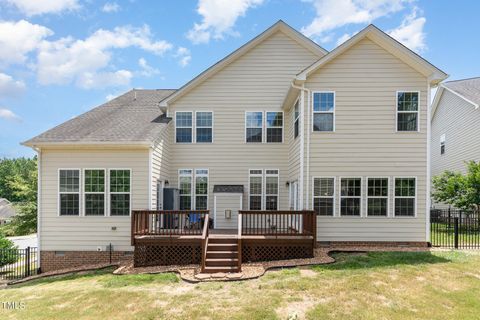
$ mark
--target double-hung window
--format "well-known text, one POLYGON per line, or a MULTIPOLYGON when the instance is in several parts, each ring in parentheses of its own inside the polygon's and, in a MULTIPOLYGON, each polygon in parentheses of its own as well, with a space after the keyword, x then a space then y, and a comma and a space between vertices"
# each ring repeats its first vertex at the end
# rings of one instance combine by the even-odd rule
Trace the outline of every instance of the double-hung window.
POLYGON ((389 178, 385 178, 367 178, 367 216, 388 216, 389 182, 389 178))
POLYGON ((335 129, 335 92, 313 92, 313 131, 328 132, 333 132, 335 129))
POLYGON ((397 131, 419 131, 419 92, 397 92, 397 131))
POLYGON ((127 216, 130 214, 131 192, 131 171, 128 169, 110 169, 110 216, 127 216))
POLYGON ((261 143, 263 140, 263 112, 246 112, 246 143, 261 143))
POLYGON ((262 210, 262 196, 263 190, 262 186, 263 176, 263 170, 254 169, 249 171, 249 210, 262 210))
POLYGON ((335 178, 314 178, 313 183, 313 207, 317 215, 322 216, 334 216, 334 209, 335 203, 334 199, 335 193, 335 178))
POLYGON ((447 135, 443 134, 440 137, 440 153, 441 155, 445 154, 445 150, 446 136, 447 135))
POLYGON ((283 142, 283 112, 266 112, 266 143, 279 143, 283 142))
POLYGON ((195 172, 195 210, 207 210, 208 206, 208 169, 196 169, 195 172))
POLYGON ((59 214, 69 216, 78 216, 80 213, 80 170, 76 169, 60 169, 59 172, 59 214))
POLYGON ((213 122, 213 112, 206 112, 202 111, 200 112, 196 112, 196 143, 211 143, 213 139, 213 134, 212 130, 213 122))
POLYGON ((294 115, 293 113, 294 119, 294 138, 297 138, 299 134, 299 125, 300 119, 299 104, 298 99, 294 106, 294 115))
POLYGON ((395 216, 415 216, 416 212, 416 178, 412 177, 406 178, 395 178, 395 216))
POLYGON ((84 169, 84 211, 86 216, 105 216, 105 180, 105 170, 101 169, 84 169))
POLYGON ((191 143, 193 140, 192 136, 193 134, 192 126, 193 122, 192 117, 192 112, 176 112, 176 117, 175 121, 176 129, 176 142, 179 143, 191 143))
POLYGON ((340 212, 342 216, 361 216, 361 203, 362 187, 361 178, 341 178, 340 197, 340 212))
POLYGON ((179 183, 180 205, 180 210, 188 210, 192 209, 192 199, 193 169, 179 169, 179 183))
POLYGON ((279 174, 278 170, 267 169, 265 172, 265 210, 278 210, 279 185, 279 174))

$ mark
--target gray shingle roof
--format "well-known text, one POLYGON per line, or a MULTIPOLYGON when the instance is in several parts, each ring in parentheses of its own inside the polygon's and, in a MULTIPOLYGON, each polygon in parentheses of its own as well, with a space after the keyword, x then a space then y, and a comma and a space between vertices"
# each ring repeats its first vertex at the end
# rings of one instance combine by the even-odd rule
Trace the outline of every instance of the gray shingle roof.
POLYGON ((449 89, 454 91, 465 98, 478 105, 480 105, 480 77, 476 77, 478 78, 474 78, 452 81, 443 83, 443 85, 449 89))
POLYGON ((214 185, 213 193, 243 193, 244 191, 244 189, 243 185, 214 185))
POLYGON ((155 90, 144 90, 134 89, 77 117, 63 123, 23 143, 29 146, 44 143, 97 143, 102 142, 106 143, 111 142, 119 143, 140 142, 153 143, 166 126, 170 119, 163 115, 159 107, 158 103, 166 97, 176 91, 174 90, 161 89, 155 90))

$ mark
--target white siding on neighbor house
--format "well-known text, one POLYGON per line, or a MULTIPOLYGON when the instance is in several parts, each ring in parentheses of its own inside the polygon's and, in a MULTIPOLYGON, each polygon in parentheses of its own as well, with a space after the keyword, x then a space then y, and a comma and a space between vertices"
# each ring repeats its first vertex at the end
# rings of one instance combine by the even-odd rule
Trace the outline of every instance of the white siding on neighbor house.
POLYGON ((233 193, 216 193, 214 195, 215 207, 215 213, 212 209, 211 214, 212 219, 215 215, 216 220, 215 224, 215 228, 220 229, 238 229, 238 213, 241 208, 241 199, 242 195, 233 193), (227 219, 225 216, 225 210, 232 210, 231 218, 227 219))
POLYGON ((151 208, 156 210, 157 202, 157 181, 163 181, 163 182, 171 180, 169 170, 171 159, 170 151, 172 139, 171 132, 168 128, 173 126, 172 122, 170 122, 167 128, 165 128, 161 135, 157 140, 151 154, 152 177, 152 186, 151 190, 152 194, 151 199, 151 208))
POLYGON ((58 207, 58 170, 62 168, 83 169, 92 168, 113 169, 118 168, 131 169, 131 209, 146 209, 148 205, 148 189, 149 185, 148 170, 149 152, 147 148, 143 149, 120 150, 104 147, 100 149, 64 149, 60 150, 48 149, 42 149, 41 174, 41 231, 41 250, 72 251, 96 251, 98 246, 105 250, 106 246, 112 243, 115 251, 134 250, 130 245, 131 221, 131 216, 114 217, 106 216, 59 216, 58 207), (111 229, 116 226, 116 230, 111 229))
MULTIPOLYGON (((171 148, 172 161, 170 166, 171 186, 178 186, 178 170, 184 168, 196 169, 201 168, 209 169, 209 209, 213 211, 213 186, 217 184, 236 184, 243 185, 245 189, 243 208, 248 209, 248 185, 249 169, 278 169, 280 173, 280 208, 288 209, 288 189, 285 185, 289 178, 289 142, 292 138, 291 131, 292 122, 289 113, 284 113, 284 143, 245 143, 245 111, 282 111, 282 102, 294 76, 304 68, 320 58, 281 32, 277 32, 220 71, 169 106, 169 115, 174 116, 175 111, 212 111, 214 120, 213 127, 213 143, 191 143, 184 144, 172 143, 171 148)), ((172 133, 172 142, 176 139, 172 133)))
MULTIPOLYGON (((335 132, 312 132, 311 120, 306 123, 306 134, 311 134, 310 151, 310 177, 304 182, 309 184, 309 195, 305 194, 312 208, 312 177, 337 177, 335 211, 339 216, 339 177, 363 177, 362 188, 362 211, 366 216, 366 200, 365 177, 390 177, 390 211, 393 216, 393 176, 410 176, 417 177, 417 217, 409 218, 403 217, 319 217, 317 221, 319 241, 426 241, 426 217, 427 135, 427 92, 428 86, 426 78, 370 40, 363 39, 353 47, 308 77, 305 86, 312 91, 335 91, 335 132), (420 132, 396 132, 396 91, 420 91, 420 132)), ((312 100, 310 96, 309 120, 312 116, 312 100)))

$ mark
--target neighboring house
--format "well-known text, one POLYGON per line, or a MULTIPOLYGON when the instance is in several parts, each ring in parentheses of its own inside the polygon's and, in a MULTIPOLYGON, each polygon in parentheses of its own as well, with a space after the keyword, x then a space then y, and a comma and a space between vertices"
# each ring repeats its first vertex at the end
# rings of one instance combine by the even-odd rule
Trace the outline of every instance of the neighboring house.
POLYGON ((215 228, 236 229, 238 210, 288 210, 315 209, 317 242, 426 244, 429 240, 429 197, 428 144, 429 124, 428 105, 430 89, 446 78, 446 74, 372 25, 366 28, 332 51, 328 52, 280 20, 261 34, 177 90, 133 90, 24 143, 38 151, 39 167, 39 241, 42 270, 98 261, 104 258, 106 246, 113 243, 116 257, 132 251, 130 210, 163 208, 161 189, 166 186, 180 188, 180 209, 210 209, 215 228))
POLYGON ((14 208, 10 201, 6 199, 2 198, 0 198, 0 225, 2 225, 7 224, 11 222, 16 213, 14 208))
MULTIPOLYGON (((471 160, 480 161, 480 112, 479 108, 480 102, 480 78, 472 78, 461 80, 451 81, 440 84, 432 104, 431 119, 431 125, 432 129, 431 138, 431 171, 433 177, 447 170, 466 173, 466 162, 471 160)), ((438 203, 433 204, 438 208, 446 206, 438 203)))

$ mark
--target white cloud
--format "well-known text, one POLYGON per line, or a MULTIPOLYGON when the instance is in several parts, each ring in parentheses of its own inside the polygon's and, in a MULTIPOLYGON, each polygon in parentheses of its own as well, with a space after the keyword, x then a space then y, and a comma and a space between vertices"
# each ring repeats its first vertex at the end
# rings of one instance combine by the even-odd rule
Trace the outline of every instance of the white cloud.
POLYGON ((405 4, 411 2, 411 0, 302 0, 313 4, 316 12, 316 16, 312 22, 301 30, 306 36, 313 37, 326 37, 325 33, 331 31, 336 28, 351 24, 362 24, 369 23, 378 18, 384 16, 397 12, 403 9, 405 4))
POLYGON ((16 80, 14 79, 9 75, 2 73, 0 73, 0 99, 3 98, 8 97, 15 96, 23 92, 25 88, 25 83, 22 81, 16 80))
POLYGON ((262 4, 265 0, 231 0, 227 1, 221 0, 199 0, 197 9, 197 13, 201 15, 203 19, 201 23, 195 23, 192 29, 188 31, 187 38, 196 44, 201 43, 208 43, 212 37, 215 39, 222 39, 225 34, 234 34, 233 27, 238 17, 244 16, 248 9, 262 4))
POLYGON ((191 59, 191 57, 190 50, 184 47, 178 47, 178 48, 175 55, 174 55, 177 59, 178 57, 178 62, 180 66, 185 67, 190 63, 191 59))
POLYGON ((6 65, 12 63, 23 63, 26 59, 28 53, 38 48, 43 39, 53 34, 53 31, 43 26, 37 24, 33 24, 25 20, 21 20, 17 22, 12 22, 6 21, 0 22, 0 65, 6 65))
POLYGON ((119 11, 120 10, 120 6, 115 2, 108 2, 102 7, 102 11, 108 13, 114 13, 119 11))
POLYGON ((60 13, 64 11, 71 11, 79 9, 80 7, 78 0, 5 0, 9 3, 14 6, 23 13, 28 16, 39 15, 49 13, 60 13))
POLYGON ((426 21, 426 18, 422 16, 418 18, 418 8, 414 7, 412 13, 405 17, 400 26, 392 30, 388 31, 388 34, 412 50, 420 52, 424 51, 427 47, 425 41, 426 35, 423 29, 426 21))
POLYGON ((3 119, 7 120, 20 122, 21 120, 21 118, 15 114, 15 113, 8 109, 4 108, 0 108, 0 118, 3 119))
POLYGON ((157 69, 152 67, 153 66, 148 65, 147 61, 146 61, 143 57, 138 60, 138 64, 141 68, 142 69, 140 73, 143 77, 144 76, 148 77, 156 74, 158 74, 161 72, 157 69))
POLYGON ((109 94, 105 97, 106 101, 109 101, 117 97, 118 96, 120 95, 118 94, 109 94))
POLYGON ((97 86, 122 85, 128 84, 132 76, 131 71, 123 70, 112 72, 103 71, 110 65, 113 50, 131 47, 137 47, 157 55, 161 55, 172 48, 171 44, 162 40, 158 41, 152 40, 152 35, 148 27, 136 28, 127 26, 116 28, 112 31, 100 29, 84 40, 76 40, 70 37, 64 38, 53 42, 43 41, 39 49, 37 69, 38 81, 42 84, 67 84, 73 82, 83 88, 92 88, 97 86))

